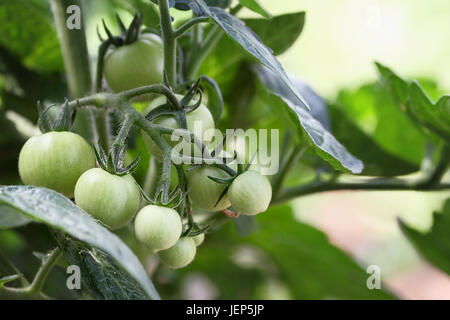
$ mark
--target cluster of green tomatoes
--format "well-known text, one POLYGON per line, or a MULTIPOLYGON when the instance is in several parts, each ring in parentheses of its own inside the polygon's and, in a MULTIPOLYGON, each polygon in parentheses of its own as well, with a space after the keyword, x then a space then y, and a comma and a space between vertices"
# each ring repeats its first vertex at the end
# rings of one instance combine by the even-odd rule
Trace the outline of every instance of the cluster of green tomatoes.
MULTIPOLYGON (((19 158, 19 173, 24 184, 45 187, 61 193, 75 202, 78 206, 112 230, 116 230, 130 223, 134 217, 135 237, 153 252, 157 252, 161 260, 170 267, 179 268, 188 265, 195 257, 196 247, 204 241, 204 233, 193 236, 182 236, 183 222, 180 214, 173 208, 158 204, 152 204, 141 207, 141 191, 131 173, 118 174, 97 166, 94 150, 80 135, 66 130, 51 130, 43 134, 30 138, 22 148, 19 158)), ((269 181, 257 171, 245 171, 233 178, 228 185, 219 183, 210 178, 229 179, 229 174, 220 168, 208 165, 201 165, 187 172, 188 196, 197 207, 209 212, 220 212, 230 207, 242 214, 253 215, 266 211, 271 200, 272 191, 269 181)), ((134 43, 113 47, 105 57, 103 73, 109 88, 116 93, 142 86, 163 82, 163 49, 161 40, 157 35, 141 35, 134 43)), ((192 132, 195 121, 201 121, 204 129, 214 128, 214 120, 208 108, 202 102, 199 107, 186 114, 187 129, 192 132)), ((179 126, 173 116, 161 116, 153 121, 158 125, 175 129, 179 126)), ((161 161, 161 151, 148 135, 142 133, 149 151, 157 160, 161 161)), ((153 98, 145 112, 147 113, 166 102, 166 98, 161 96, 153 98)), ((168 136, 163 138, 170 144, 168 136)), ((177 94, 178 99, 183 98, 177 94)))

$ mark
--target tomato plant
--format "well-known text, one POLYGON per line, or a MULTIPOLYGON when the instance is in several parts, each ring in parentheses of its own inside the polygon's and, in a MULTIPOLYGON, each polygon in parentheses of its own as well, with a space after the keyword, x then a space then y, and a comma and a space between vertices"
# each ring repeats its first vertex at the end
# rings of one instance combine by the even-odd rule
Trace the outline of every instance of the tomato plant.
MULTIPOLYGON (((12 0, 0 6, 0 77, 1 182, 0 191, 0 299, 153 299, 182 297, 192 274, 201 274, 220 299, 287 297, 297 299, 390 299, 396 296, 387 289, 368 290, 367 269, 333 243, 318 229, 297 220, 301 202, 290 201, 304 196, 340 190, 440 192, 450 190, 447 174, 450 160, 450 97, 439 91, 434 83, 405 80, 381 63, 375 64, 380 80, 353 90, 343 90, 326 101, 306 83, 285 70, 277 57, 296 44, 305 24, 305 11, 273 16, 256 0, 147 0, 92 2, 76 0, 38 0, 27 3, 12 0), (67 276, 75 265, 80 273, 80 285, 70 284, 67 276), (39 257, 41 264, 36 273, 33 255, 39 257), (246 18, 245 10, 258 14, 257 18, 246 18)), ((449 275, 449 249, 447 244, 450 208, 448 201, 427 235, 417 232, 400 219, 398 227, 424 258, 449 275)))

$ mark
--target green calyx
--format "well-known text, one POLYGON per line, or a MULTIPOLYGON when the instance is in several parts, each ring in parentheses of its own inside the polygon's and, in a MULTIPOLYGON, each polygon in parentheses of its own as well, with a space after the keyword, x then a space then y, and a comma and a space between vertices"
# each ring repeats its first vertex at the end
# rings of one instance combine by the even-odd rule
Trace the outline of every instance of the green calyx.
POLYGON ((128 28, 126 28, 123 22, 117 13, 116 18, 122 33, 118 36, 114 36, 110 30, 107 26, 104 20, 102 20, 104 30, 108 37, 105 41, 101 35, 97 26, 97 34, 101 42, 111 44, 117 47, 130 44, 134 42, 138 39, 141 32, 142 22, 142 17, 140 13, 136 13, 133 19, 128 28))
POLYGON ((158 189, 154 197, 152 198, 146 194, 144 190, 138 185, 138 187, 140 190, 141 194, 146 201, 150 204, 168 208, 175 209, 179 207, 187 196, 187 192, 183 192, 177 185, 168 195, 167 200, 164 200, 164 192, 162 188, 158 189))
POLYGON ((45 107, 39 100, 37 105, 39 116, 38 122, 38 126, 41 132, 44 133, 51 131, 70 131, 71 126, 73 118, 75 114, 69 105, 68 100, 67 99, 63 105, 60 108, 56 115, 56 117, 53 121, 49 118, 48 113, 49 109, 56 105, 52 105, 45 107))
POLYGON ((119 176, 123 176, 127 174, 131 174, 137 167, 139 163, 140 159, 140 153, 138 156, 132 163, 127 166, 124 166, 124 160, 127 147, 125 144, 113 144, 107 155, 104 151, 98 142, 97 146, 93 146, 96 159, 101 168, 109 173, 114 174, 119 176))
POLYGON ((179 127, 183 129, 187 129, 186 114, 195 110, 201 105, 202 101, 202 92, 199 85, 200 83, 200 79, 192 85, 187 92, 180 101, 176 104, 168 99, 166 103, 159 106, 154 109, 148 113, 145 117, 147 120, 152 121, 160 117, 165 116, 173 116, 177 120, 179 127), (197 96, 199 96, 198 100, 196 101, 193 99, 197 96))

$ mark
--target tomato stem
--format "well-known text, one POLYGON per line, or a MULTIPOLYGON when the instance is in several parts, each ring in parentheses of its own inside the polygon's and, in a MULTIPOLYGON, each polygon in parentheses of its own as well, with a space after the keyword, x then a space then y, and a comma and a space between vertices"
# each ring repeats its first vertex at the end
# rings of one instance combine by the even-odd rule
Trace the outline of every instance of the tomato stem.
POLYGON ((167 78, 169 83, 171 87, 176 87, 177 84, 176 79, 176 50, 176 37, 173 30, 172 26, 171 17, 169 9, 169 5, 168 0, 159 0, 160 19, 161 29, 161 34, 163 39, 164 49, 164 65, 167 78))

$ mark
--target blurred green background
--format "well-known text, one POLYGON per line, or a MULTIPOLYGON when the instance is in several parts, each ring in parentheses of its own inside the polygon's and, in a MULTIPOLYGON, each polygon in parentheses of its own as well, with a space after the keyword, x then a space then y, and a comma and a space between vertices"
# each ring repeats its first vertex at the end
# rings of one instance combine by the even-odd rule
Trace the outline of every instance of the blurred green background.
MULTIPOLYGON (((407 78, 433 78, 444 93, 450 93, 450 43, 447 38, 450 27, 450 2, 445 0, 422 1, 418 0, 276 0, 260 0, 269 11, 274 14, 302 10, 306 10, 306 24, 299 41, 279 58, 286 68, 307 81, 322 95, 331 99, 343 88, 354 90, 363 84, 376 80, 378 76, 373 62, 378 61, 394 67, 398 73, 407 78)), ((430 267, 419 258, 398 227, 396 217, 400 216, 411 225, 421 230, 428 230, 432 223, 432 211, 440 208, 450 193, 427 194, 415 192, 342 192, 330 194, 311 196, 294 201, 293 206, 299 219, 312 224, 326 232, 334 243, 349 252, 360 261, 381 266, 388 283, 399 296, 405 298, 435 298, 450 299, 450 280, 446 275, 430 267)))
MULTIPOLYGON (((380 266, 385 287, 401 299, 450 299, 450 281, 448 276, 424 262, 399 230, 396 218, 400 217, 410 225, 420 230, 428 230, 432 224, 432 212, 441 208, 444 200, 450 196, 450 192, 432 193, 404 192, 335 192, 301 198, 285 206, 275 208, 257 218, 257 233, 249 237, 239 238, 231 222, 216 233, 207 236, 194 263, 186 269, 175 272, 162 267, 155 271, 156 258, 142 258, 164 298, 262 298, 385 298, 391 296, 383 292, 370 292, 365 286, 365 266, 373 264, 380 266), (332 243, 352 257, 356 263, 328 243, 325 236, 308 225, 323 231, 332 243), (291 209, 295 219, 304 223, 295 223, 291 214, 291 209)), ((379 61, 394 68, 397 73, 406 78, 418 78, 428 83, 429 94, 434 98, 443 93, 450 93, 450 43, 447 38, 450 27, 450 1, 443 0, 259 0, 272 15, 306 10, 306 23, 302 34, 295 45, 279 57, 286 69, 307 82, 322 96, 332 101, 337 97, 341 100, 350 99, 361 86, 375 82, 378 77, 373 61, 379 61)), ((0 246, 30 278, 39 263, 32 255, 33 251, 43 252, 54 245, 44 226, 32 224, 13 231, 0 231, 0 246)), ((53 71, 61 71, 62 64, 55 48, 55 36, 43 39, 40 46, 33 47, 33 36, 27 40, 20 27, 14 37, 25 37, 17 51, 21 51, 24 64, 32 69, 38 66, 53 71), (43 59, 49 64, 40 64, 43 59)), ((86 31, 91 59, 95 61, 98 42, 95 29, 103 17, 115 31, 114 10, 109 3, 122 1, 88 0, 88 22, 86 31)), ((34 110, 34 103, 39 93, 45 93, 46 102, 62 101, 64 89, 52 87, 47 91, 28 92, 29 100, 4 100, 24 105, 27 110, 34 110)), ((10 175, 1 177, 0 183, 19 183, 15 168, 19 149, 16 143, 13 150, 1 149, 4 162, 8 161, 10 175)), ((22 126, 19 131, 28 135, 36 134, 35 127, 21 118, 16 122, 17 113, 35 121, 36 113, 29 116, 14 108, 15 113, 9 113, 8 119, 22 126)), ((64 283, 64 269, 58 269, 46 290, 51 294, 59 291, 57 283, 64 283)), ((146 257, 145 251, 134 242, 131 230, 122 230, 121 235, 136 251, 146 257)), ((402 156, 407 147, 400 142, 384 146, 398 156, 402 156)), ((373 118, 368 117, 358 122, 367 132, 374 132, 373 118)), ((36 29, 40 22, 47 27, 51 25, 51 15, 47 13, 46 19, 28 20, 36 29)), ((423 149, 423 141, 410 141, 413 157, 417 161, 416 149, 423 149)), ((2 126, 0 138, 17 134, 2 126)), ((131 21, 131 14, 118 10, 125 22, 131 21)), ((256 17, 255 13, 243 9, 242 17, 256 17)), ((312 173, 301 167, 299 171, 307 176, 312 173)), ((74 298, 73 293, 63 292, 65 298, 74 298)), ((7 77, 0 77, 0 86, 8 81, 7 77)), ((183 17, 185 13, 173 12, 176 18, 183 17)), ((367 105, 362 104, 359 111, 364 112, 367 105)), ((49 77, 48 82, 53 84, 56 79, 49 77)), ((39 83, 34 82, 30 85, 36 89, 39 83)), ((8 26, 4 31, 13 29, 8 26)))

